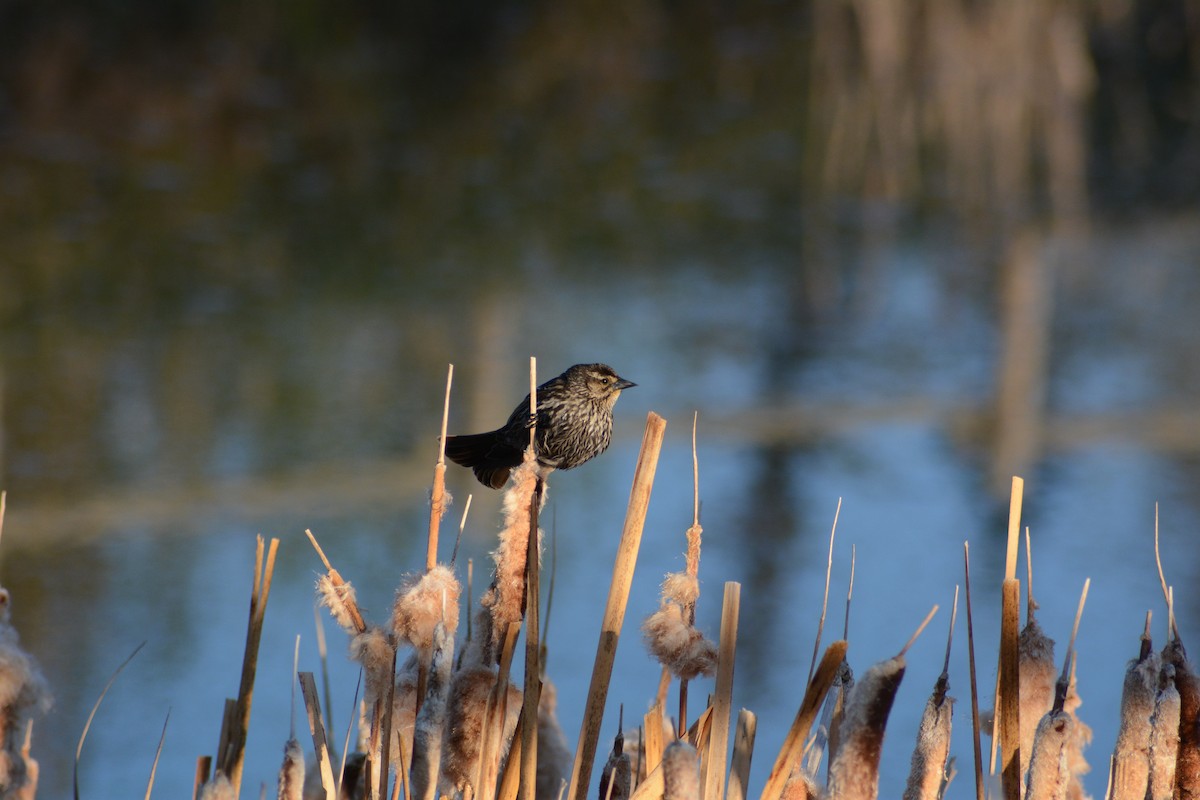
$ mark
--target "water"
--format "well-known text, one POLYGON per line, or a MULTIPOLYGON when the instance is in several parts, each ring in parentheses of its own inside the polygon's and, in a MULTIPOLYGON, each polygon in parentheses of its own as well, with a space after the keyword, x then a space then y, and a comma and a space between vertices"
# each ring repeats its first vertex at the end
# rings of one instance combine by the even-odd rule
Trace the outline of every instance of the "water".
MULTIPOLYGON (((648 6, 619 16, 498 4, 445 19, 364 7, 349 17, 314 3, 303 12, 163 11, 129 25, 31 17, 4 59, 0 138, 0 487, 9 491, 0 569, 19 631, 53 687, 56 705, 33 729, 43 797, 68 797, 78 733, 113 670, 144 641, 98 710, 78 766, 83 797, 142 793, 165 717, 170 714, 154 796, 188 796, 197 757, 215 750, 224 700, 238 689, 257 534, 281 539, 261 647, 243 786, 273 785, 291 720, 292 647, 301 636, 301 669, 317 672, 312 589, 320 563, 303 533, 311 527, 373 621, 386 619, 400 575, 423 567, 428 498, 447 364, 455 364, 452 431, 498 425, 526 390, 530 355, 543 379, 576 362, 604 360, 639 385, 620 399, 613 448, 578 471, 553 475, 544 523, 556 533, 548 663, 566 736, 575 743, 643 422, 651 409, 669 421, 608 702, 602 748, 610 743, 621 703, 629 721, 644 712, 659 682, 636 628, 656 607, 661 576, 681 567, 692 507, 691 419, 697 411, 703 546, 698 624, 716 638, 724 582, 742 583, 734 704, 759 713, 752 791, 760 787, 799 702, 813 651, 832 525, 840 501, 825 644, 841 635, 852 549, 856 566, 848 654, 856 673, 896 653, 935 604, 941 610, 912 649, 883 750, 882 793, 899 794, 920 712, 944 660, 949 611, 969 540, 982 706, 994 682, 1009 475, 995 465, 1005 277, 1012 270, 1013 208, 1035 209, 1089 187, 1040 184, 1043 161, 1095 164, 1123 205, 1110 216, 1030 217, 1021 228, 1050 272, 1042 430, 1022 467, 1040 621, 1063 655, 1084 579, 1093 580, 1077 643, 1081 718, 1094 729, 1088 791, 1103 792, 1124 666, 1135 654, 1147 609, 1161 645, 1166 615, 1152 550, 1157 503, 1163 556, 1185 643, 1200 632, 1196 530, 1199 244, 1194 210, 1126 209, 1124 192, 1184 183, 1183 156, 1155 145, 1158 127, 1128 111, 1101 151, 1066 124, 1050 158, 1045 141, 1029 141, 1030 178, 991 137, 929 117, 932 141, 907 142, 913 110, 974 108, 949 95, 971 82, 934 80, 922 46, 903 86, 890 69, 842 70, 828 87, 819 79, 856 35, 838 17, 750 7, 674 20, 648 6), (898 125, 876 101, 883 90, 905 93, 898 125), (891 155, 875 151, 869 126, 897 134, 891 155), (145 23, 162 44, 141 44, 145 23)), ((472 558, 481 584, 498 524, 498 497, 452 466, 446 478, 455 500, 443 530, 443 559, 469 493, 475 496, 456 564, 472 558)), ((972 775, 964 611, 961 602, 950 661, 958 774, 949 796, 970 797, 972 775)), ((343 634, 328 623, 335 742, 343 741, 356 683, 343 634)), ((1079 83, 1051 104, 1078 124, 1079 83)), ((1035 42, 949 35, 938 44, 1035 42)), ((1038 93, 998 95, 1049 113, 1038 93)), ((690 690, 692 717, 713 684, 698 680, 690 690)), ((974 8, 954 23, 988 25, 987 8, 974 8)), ((967 52, 962 68, 1010 62, 967 52)), ((1051 87, 1057 72, 1010 89, 1051 87)), ((1124 83, 1096 87, 1110 102, 1124 83)))
MULTIPOLYGON (((384 620, 400 575, 423 564, 426 505, 446 360, 457 362, 451 429, 461 429, 476 406, 481 419, 499 421, 520 393, 530 353, 546 375, 579 360, 605 359, 640 384, 620 399, 615 444, 601 460, 552 478, 547 523, 556 533, 549 666, 569 739, 576 735, 644 416, 653 409, 669 422, 609 700, 603 748, 614 731, 617 706, 640 715, 655 692, 658 675, 636 634, 665 572, 681 569, 692 504, 690 422, 697 410, 704 537, 698 622, 715 639, 724 581, 743 584, 734 702, 760 714, 755 776, 761 782, 799 701, 820 609, 830 528, 840 498, 826 643, 841 634, 852 545, 857 555, 849 654, 856 672, 896 653, 935 603, 942 609, 912 650, 884 748, 883 786, 901 786, 921 707, 940 669, 954 588, 963 583, 963 541, 971 542, 977 653, 985 707, 994 673, 1005 514, 986 489, 987 451, 955 439, 940 410, 985 402, 994 352, 987 312, 954 293, 928 261, 910 252, 897 256, 878 305, 802 345, 805 354, 787 363, 769 355, 793 329, 781 265, 750 264, 735 279, 702 265, 666 266, 643 276, 600 281, 547 271, 529 292, 488 299, 499 319, 484 369, 459 316, 421 314, 405 299, 271 305, 107 332, 73 324, 18 331, 7 351, 9 514, 3 570, 25 646, 39 658, 56 694, 55 708, 34 730, 44 797, 68 793, 74 742, 110 672, 142 641, 147 643, 107 694, 84 748, 79 777, 88 794, 141 791, 166 713, 171 712, 155 794, 183 796, 191 786, 195 757, 215 748, 223 699, 237 692, 257 532, 282 540, 264 630, 246 768, 246 786, 273 782, 288 725, 293 637, 301 635, 301 668, 319 672, 313 629, 313 580, 320 565, 302 532, 311 527, 338 569, 355 584, 369 619, 384 620), (821 432, 811 437, 795 432, 806 416, 821 432)), ((1161 503, 1163 549, 1185 641, 1196 638, 1190 459, 1124 441, 1120 430, 1048 457, 1027 477, 1024 522, 1032 527, 1039 620, 1063 652, 1084 578, 1093 581, 1078 640, 1081 716, 1095 731, 1088 788, 1102 793, 1125 661, 1136 654, 1144 613, 1154 609, 1156 639, 1161 642, 1166 618, 1153 559, 1154 506, 1161 503)), ((1115 360, 1068 353, 1082 398, 1062 400, 1102 410, 1129 404, 1125 375, 1137 374, 1141 399, 1171 396, 1148 375, 1155 342, 1143 340, 1115 360)), ((451 467, 451 531, 469 492, 475 496, 458 563, 472 557, 480 575, 498 523, 497 496, 451 467)), ((949 666, 956 713, 957 797, 970 790, 969 702, 962 607, 949 666)), ((341 633, 327 623, 337 741, 343 737, 356 682, 341 633)), ((693 715, 712 683, 692 687, 693 715)))

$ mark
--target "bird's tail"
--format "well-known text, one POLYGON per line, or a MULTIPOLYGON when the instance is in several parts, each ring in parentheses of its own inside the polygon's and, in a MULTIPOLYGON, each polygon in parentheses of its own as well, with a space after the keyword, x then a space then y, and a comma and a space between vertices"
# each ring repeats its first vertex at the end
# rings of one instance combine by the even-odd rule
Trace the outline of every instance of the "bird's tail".
POLYGON ((462 466, 471 468, 480 482, 494 489, 501 489, 507 481, 513 464, 507 462, 512 459, 497 458, 498 452, 505 449, 497 431, 475 434, 446 436, 445 453, 449 459, 462 466))

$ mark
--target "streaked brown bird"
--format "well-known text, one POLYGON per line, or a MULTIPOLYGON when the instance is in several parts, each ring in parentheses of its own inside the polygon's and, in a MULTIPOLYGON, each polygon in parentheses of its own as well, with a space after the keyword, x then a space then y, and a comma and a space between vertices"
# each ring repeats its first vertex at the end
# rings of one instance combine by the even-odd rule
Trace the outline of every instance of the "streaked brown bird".
MULTIPOLYGON (((535 452, 540 466, 550 469, 572 469, 602 453, 610 444, 613 422, 613 408, 622 390, 636 386, 633 382, 623 379, 609 366, 597 363, 574 365, 558 376, 542 384, 536 391, 537 411, 535 452)), ((505 485, 512 469, 521 463, 530 438, 530 400, 528 394, 513 411, 504 425, 496 430, 478 434, 447 436, 445 446, 446 456, 456 463, 472 469, 479 481, 490 488, 499 489, 505 485)))

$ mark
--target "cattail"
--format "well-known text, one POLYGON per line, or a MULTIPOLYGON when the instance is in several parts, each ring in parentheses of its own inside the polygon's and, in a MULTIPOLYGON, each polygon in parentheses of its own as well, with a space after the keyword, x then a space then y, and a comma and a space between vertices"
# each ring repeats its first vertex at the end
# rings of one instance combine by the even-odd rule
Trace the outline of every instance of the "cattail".
POLYGON ((378 626, 371 626, 362 633, 354 636, 351 640, 349 649, 351 658, 363 667, 365 681, 364 704, 370 706, 376 700, 385 696, 391 678, 393 666, 394 648, 387 634, 378 626))
MULTIPOLYGON (((531 449, 526 449, 524 462, 512 471, 512 478, 503 498, 504 526, 500 532, 498 546, 493 555, 495 566, 492 585, 480 600, 480 605, 490 610, 492 623, 492 651, 498 655, 504 633, 510 625, 519 625, 523 618, 526 562, 529 542, 530 518, 530 506, 538 480, 538 465, 531 449)), ((547 499, 543 487, 542 504, 547 499)))
POLYGON ((954 699, 948 696, 948 675, 944 671, 936 682, 933 692, 928 700, 918 729, 917 744, 912 755, 910 775, 903 796, 904 800, 935 800, 942 795, 946 778, 946 766, 949 750, 954 699))
POLYGON ((351 636, 359 635, 363 631, 358 627, 363 621, 357 605, 355 590, 351 583, 337 579, 329 572, 319 576, 316 585, 316 590, 321 606, 328 608, 335 621, 351 636))
POLYGON ((392 631, 397 641, 407 642, 419 650, 427 651, 433 647, 434 631, 439 624, 443 625, 451 638, 455 634, 458 622, 461 586, 452 569, 444 565, 438 564, 427 572, 406 576, 397 591, 391 618, 392 631))
POLYGON ((665 748, 661 765, 664 785, 663 800, 698 800, 700 796, 700 765, 696 749, 684 740, 676 740, 665 748))
POLYGON ((689 614, 699 596, 699 583, 695 577, 686 573, 672 573, 667 575, 662 586, 662 601, 659 609, 646 618, 642 626, 644 640, 648 648, 658 661, 680 679, 691 680, 701 675, 712 675, 715 670, 717 658, 717 647, 695 628, 689 614))
MULTIPOLYGON (((459 670, 452 680, 448 702, 447 724, 443 748, 442 774, 445 780, 458 791, 475 790, 475 777, 480 765, 480 758, 488 715, 488 706, 497 678, 495 671, 487 667, 471 666, 459 670)), ((501 738, 500 756, 507 752, 516 725, 521 703, 521 692, 516 687, 509 685, 501 738)))
POLYGON ((622 708, 618 729, 610 755, 601 773, 598 786, 598 800, 628 800, 632 787, 632 763, 629 755, 625 752, 623 728, 623 710, 622 708))
POLYGON ((277 794, 278 800, 302 800, 304 787, 305 773, 305 762, 304 753, 299 741, 294 738, 289 738, 285 744, 283 761, 278 778, 278 789, 277 794))
POLYGON ((441 761, 443 733, 446 724, 447 706, 453 659, 454 641, 449 629, 438 623, 433 634, 431 666, 426 691, 413 732, 413 756, 411 770, 411 788, 413 800, 431 800, 437 796, 438 782, 441 761))
POLYGON ((1163 654, 1164 663, 1172 665, 1175 671, 1174 683, 1179 695, 1179 740, 1175 771, 1175 784, 1174 797, 1184 800, 1194 800, 1200 796, 1200 682, 1192 668, 1181 641, 1176 637, 1166 647, 1163 654))
POLYGON ((9 591, 0 587, 0 792, 16 791, 27 785, 31 779, 27 757, 24 748, 28 722, 33 713, 42 713, 49 709, 51 701, 48 687, 37 663, 20 645, 18 632, 10 623, 9 591))
POLYGON ((1114 747, 1112 785, 1109 795, 1110 800, 1142 800, 1146 797, 1149 775, 1152 726, 1161 662, 1151 648, 1148 615, 1146 632, 1142 635, 1140 655, 1128 664, 1124 677, 1120 710, 1120 724, 1116 743, 1114 747))
POLYGON ((1043 632, 1031 611, 1018 639, 1019 669, 1020 767, 1022 777, 1028 773, 1034 740, 1042 717, 1050 711, 1053 705, 1058 674, 1054 652, 1055 642, 1043 632))
POLYGON ((535 798, 539 800, 557 800, 565 782, 569 780, 574 756, 568 745, 566 737, 556 716, 557 692, 555 685, 544 677, 539 700, 537 746, 538 759, 535 798))
POLYGON ((841 743, 830 769, 829 796, 841 800, 874 800, 878 793, 878 768, 885 728, 895 696, 905 671, 905 661, 903 653, 871 667, 854 687, 849 695, 841 728, 841 743))
POLYGON ((1068 769, 1068 743, 1074 723, 1073 717, 1059 709, 1043 715, 1036 728, 1029 772, 1026 778, 1026 800, 1065 800, 1070 780, 1070 773, 1068 769))
POLYGON ((1180 741, 1179 729, 1180 721, 1180 696, 1175 684, 1175 667, 1170 663, 1162 665, 1158 679, 1158 686, 1151 723, 1149 762, 1149 787, 1146 796, 1147 800, 1171 800, 1174 792, 1177 755, 1180 741))

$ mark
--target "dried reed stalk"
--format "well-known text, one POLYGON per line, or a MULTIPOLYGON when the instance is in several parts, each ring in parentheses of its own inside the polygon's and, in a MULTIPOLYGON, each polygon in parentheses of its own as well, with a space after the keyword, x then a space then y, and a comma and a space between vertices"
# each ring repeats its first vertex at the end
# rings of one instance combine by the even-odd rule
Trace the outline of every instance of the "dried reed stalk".
POLYGON ((981 726, 978 695, 978 685, 977 681, 970 584, 969 543, 964 541, 964 584, 968 640, 969 673, 971 701, 973 754, 974 758, 976 800, 985 800, 983 764, 981 742, 981 726))
POLYGON ((731 717, 733 683, 740 604, 740 583, 730 581, 725 583, 721 623, 719 651, 713 709, 712 734, 706 761, 702 797, 713 800, 722 800, 725 796, 725 788, 728 742, 731 717))
POLYGON ((1151 740, 1161 661, 1153 650, 1150 633, 1151 613, 1148 611, 1138 657, 1129 663, 1124 676, 1120 709, 1120 723, 1112 759, 1111 785, 1107 797, 1111 800, 1142 800, 1146 797, 1149 783, 1151 740))
MULTIPOLYGON (((540 627, 539 603, 540 599, 539 550, 539 513, 544 484, 543 478, 539 476, 530 500, 528 546, 526 557, 525 620, 525 666, 522 716, 527 721, 522 731, 520 763, 520 796, 522 800, 535 800, 537 784, 538 746, 538 716, 541 686, 540 645, 539 635, 540 627)), ((531 366, 531 381, 535 379, 531 366)), ((536 385, 530 391, 536 391, 536 385)))
POLYGON ((643 716, 643 732, 642 742, 644 753, 644 773, 649 774, 660 764, 665 745, 665 741, 663 721, 663 708, 661 703, 657 703, 643 716))
POLYGON ((831 644, 826 650, 806 689, 803 699, 774 763, 759 800, 779 800, 780 796, 794 765, 798 763, 808 732, 827 693, 832 685, 846 654, 848 643, 843 639, 831 644))
POLYGON ((724 800, 745 800, 748 796, 748 783, 756 733, 757 721, 756 716, 753 712, 743 708, 739 712, 735 733, 733 753, 728 787, 724 800))
POLYGON ((614 565, 614 570, 601 630, 567 797, 571 800, 585 800, 603 717, 604 708, 643 528, 667 420, 650 411, 648 418, 634 476, 625 522, 614 565))
POLYGON ((1010 503, 1005 577, 1002 586, 1002 605, 998 696, 996 702, 995 711, 999 724, 999 742, 1001 755, 1003 792, 1006 800, 1020 800, 1021 792, 1020 720, 1019 620, 1020 592, 1019 581, 1015 578, 1023 493, 1023 479, 1013 475, 1010 503))
POLYGON ((207 782, 212 766, 212 756, 206 756, 197 757, 196 769, 194 778, 192 800, 198 800, 203 786, 207 782))
POLYGON ((427 543, 426 571, 432 570, 437 563, 440 522, 445 513, 448 504, 445 491, 445 442, 447 434, 450 397, 454 365, 449 363, 447 375, 438 457, 435 465, 427 543))
POLYGON ((317 693, 315 681, 311 672, 298 672, 298 677, 305 706, 310 733, 313 741, 317 769, 322 789, 328 798, 337 797, 337 787, 334 781, 325 725, 322 717, 319 697, 317 693))

